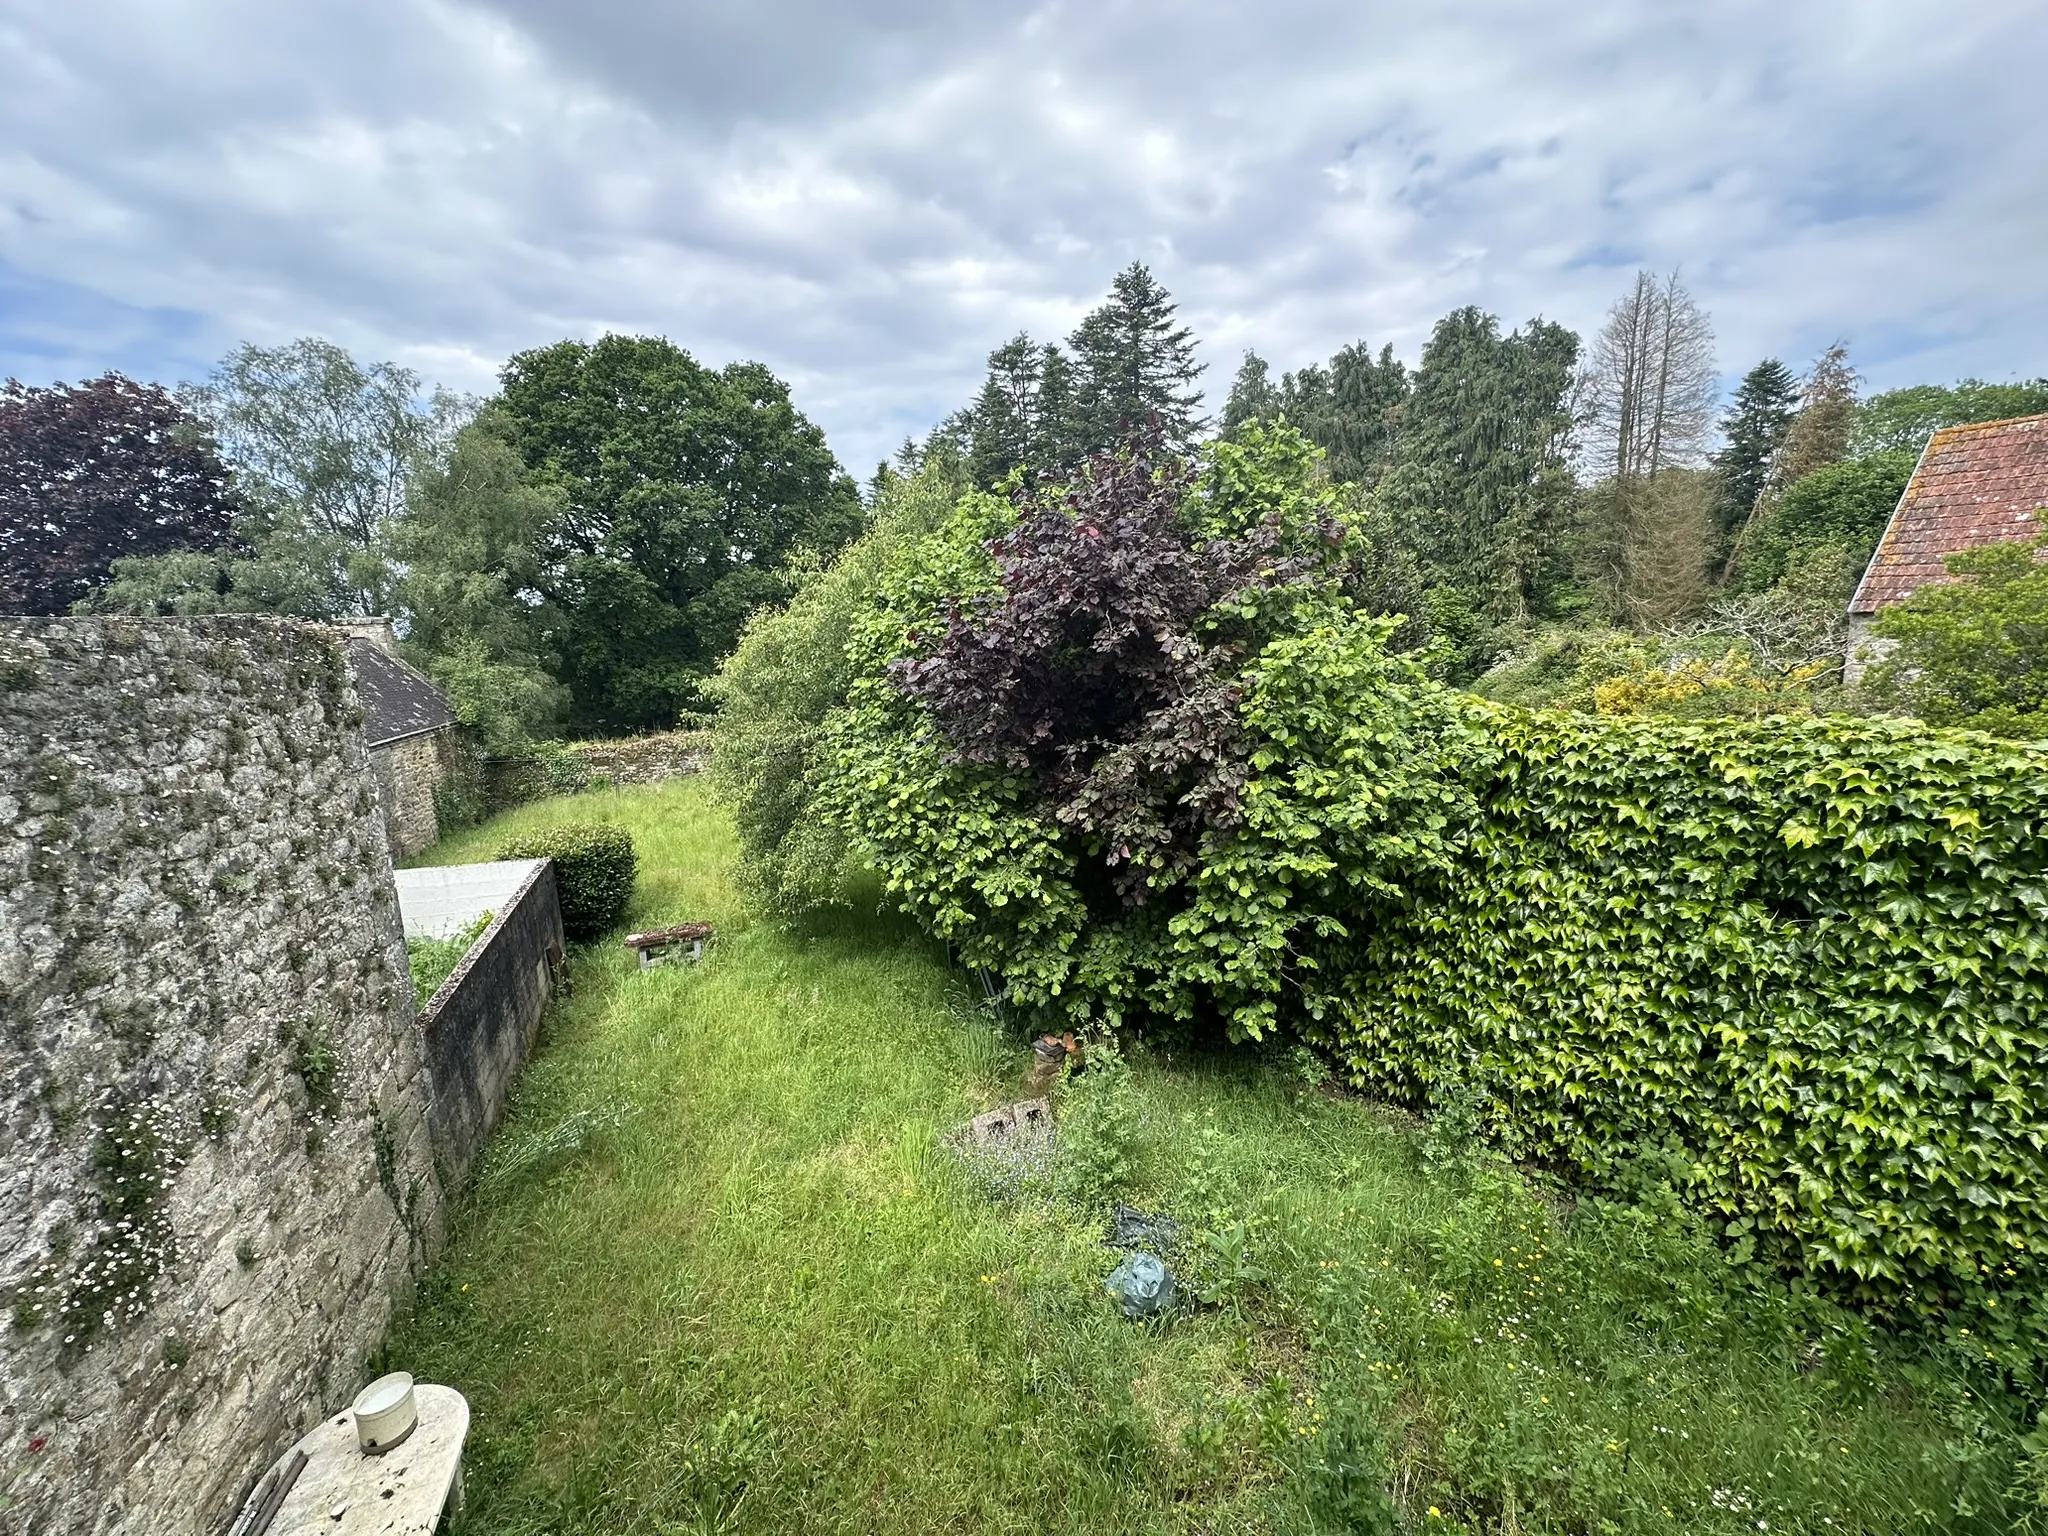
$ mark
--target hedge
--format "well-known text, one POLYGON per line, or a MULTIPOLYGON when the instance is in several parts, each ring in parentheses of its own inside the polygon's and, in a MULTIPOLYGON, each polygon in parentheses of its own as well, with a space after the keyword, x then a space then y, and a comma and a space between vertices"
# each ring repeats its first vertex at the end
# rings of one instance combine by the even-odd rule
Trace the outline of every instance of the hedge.
POLYGON ((1277 872, 1312 833, 1316 870, 1296 869, 1285 909, 1303 1033, 1334 1051, 1356 1087, 1415 1102, 1454 1083, 1477 1095, 1497 1134, 1517 1151, 1602 1175, 1639 1150, 1671 1148, 1696 1199, 1719 1214, 1735 1247, 1889 1292, 1915 1286, 1943 1292, 2036 1269, 2048 1226, 2048 752, 1906 723, 1845 720, 1673 723, 1526 710, 1417 689, 1400 804, 1417 819, 1360 812, 1387 793, 1385 714, 1343 696, 1347 676, 1312 639, 1267 657, 1245 713, 1266 735, 1257 816, 1237 855, 1277 872))
POLYGON ((509 842, 498 850, 498 859, 551 858, 554 862, 565 937, 586 942, 601 938, 622 921, 633 891, 637 872, 637 858, 630 835, 622 828, 607 824, 565 824, 509 842))
POLYGON ((840 814, 908 905, 974 960, 1002 971, 1016 1000, 1102 1023, 1136 1015, 1221 1019, 1240 1038, 1283 1027, 1329 1050, 1358 1089, 1421 1105, 1455 1087, 1516 1153, 1602 1178, 1644 1150, 1662 1155, 1736 1248, 1893 1302, 2038 1280, 2048 1210, 2048 751, 1908 723, 1835 719, 1675 722, 1516 709, 1442 689, 1382 650, 1385 621, 1334 621, 1272 643, 1246 666, 1240 710, 1252 746, 1241 827, 1212 841, 1193 875, 1159 881, 1142 907, 1104 907, 1085 846, 1033 810, 1030 785, 953 761, 901 709, 852 712, 841 727, 840 814))

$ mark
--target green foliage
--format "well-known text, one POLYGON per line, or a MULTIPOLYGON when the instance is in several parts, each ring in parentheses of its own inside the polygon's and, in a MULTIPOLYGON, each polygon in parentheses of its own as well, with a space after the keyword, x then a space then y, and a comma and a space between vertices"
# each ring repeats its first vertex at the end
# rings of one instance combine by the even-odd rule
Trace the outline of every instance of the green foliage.
POLYGON ((1578 355, 1576 335, 1541 319, 1503 337, 1497 318, 1468 307, 1443 318, 1432 333, 1406 403, 1393 465, 1377 493, 1397 514, 1404 539, 1438 578, 1461 589, 1475 608, 1511 618, 1545 610, 1557 597, 1560 569, 1575 493, 1565 455, 1572 424, 1568 396, 1578 355))
POLYGON ((869 531, 828 568, 807 573, 786 608, 762 610, 707 689, 720 705, 712 752, 713 782, 734 816, 743 853, 737 874, 743 889, 763 908, 786 916, 840 899, 846 858, 844 833, 817 812, 816 797, 831 763, 824 723, 846 701, 853 675, 846 653, 853 621, 902 547, 942 525, 967 487, 954 464, 934 460, 912 476, 888 474, 879 488, 869 531))
POLYGON ((1257 420, 1273 426, 1285 420, 1325 452, 1326 471, 1333 481, 1371 487, 1390 464, 1411 386, 1408 371, 1385 345, 1376 359, 1367 343, 1360 341, 1339 349, 1327 366, 1313 365, 1283 376, 1277 388, 1271 381, 1268 363, 1247 351, 1221 418, 1224 436, 1234 436, 1245 423, 1257 420))
POLYGON ((1831 464, 1806 476, 1765 505, 1745 531, 1738 557, 1739 585, 1752 591, 1768 588, 1804 562, 1835 553, 1859 569, 1868 560, 1911 477, 1915 463, 1913 454, 1889 451, 1831 464))
POLYGON ((2048 412, 2048 378, 1997 384, 1967 378, 1953 386, 1921 385, 1879 393, 1856 405, 1849 444, 1853 453, 1901 452, 1916 455, 1935 431, 1947 426, 1997 420, 2048 412))
POLYGON ((541 833, 513 839, 499 848, 495 857, 505 860, 543 858, 553 859, 565 935, 575 941, 593 941, 603 937, 621 922, 633 894, 637 871, 637 859, 632 836, 620 826, 598 823, 579 823, 552 827, 541 833))
POLYGON ((1190 329, 1176 324, 1176 305, 1144 265, 1135 261, 1116 276, 1105 302, 1087 315, 1070 338, 1073 367, 1073 411, 1077 448, 1081 455, 1104 452, 1154 422, 1168 444, 1183 452, 1190 451, 1206 423, 1199 415, 1202 397, 1195 385, 1201 374, 1190 329))
POLYGON ((245 343, 229 354, 203 384, 181 386, 180 397, 216 436, 244 506, 222 549, 121 560, 112 583, 91 602, 95 611, 167 614, 273 611, 313 618, 389 613, 397 569, 384 541, 415 474, 442 457, 469 404, 441 391, 423 399, 418 375, 390 363, 360 364, 343 349, 320 338, 304 338, 272 349, 245 343))
POLYGON ((1163 894, 1192 877, 1192 827, 1235 817, 1242 751, 1228 727, 1230 676, 1243 653, 1319 609, 1342 605, 1336 589, 1342 542, 1330 525, 1330 495, 1313 483, 1314 457, 1297 433, 1254 429, 1243 442, 1214 445, 1182 508, 1182 559, 1236 561, 1259 539, 1275 541, 1263 572, 1201 613, 1133 617, 1139 601, 1117 584, 1142 562, 1159 571, 1182 569, 1162 546, 1155 508, 1097 506, 1086 498, 1136 483, 1127 466, 1077 489, 1070 514, 1052 502, 1032 515, 1039 533, 1026 540, 1013 507, 969 497, 940 531, 907 547, 884 575, 847 648, 856 676, 847 707, 830 721, 838 766, 820 802, 918 916, 959 948, 963 962, 1002 970, 1013 1002, 1085 1010, 1099 996, 1112 1011, 1142 994, 1153 971, 1140 952, 1164 937, 1146 914, 1166 915, 1163 894), (984 714, 974 677, 1000 674, 984 713, 999 721, 1010 700, 1044 715, 1028 742, 981 742, 971 727, 984 714), (1099 659, 1128 649, 1145 672, 1122 699, 1100 679, 1099 659), (969 643, 965 614, 987 613, 1005 637, 982 654, 969 643), (1008 568, 1029 602, 979 605, 1008 568), (909 687, 934 690, 952 737, 907 695, 909 687), (1070 534, 1071 558, 1044 558, 1070 534), (1087 587, 1085 599, 1069 600, 1068 582, 1087 587), (958 677, 923 670, 942 660, 958 677))
POLYGON ((2041 561, 2048 534, 2029 541, 1991 545, 1949 556, 1946 565, 1962 581, 1922 586, 1904 602, 1881 612, 1872 633, 1896 642, 1896 648, 1865 676, 1864 688, 1874 698, 1939 725, 1965 725, 2003 736, 2036 739, 2048 737, 2048 565, 2041 561))
POLYGON ((550 675, 545 635, 551 614, 540 592, 539 542, 562 508, 560 491, 534 486, 507 438, 509 423, 494 406, 459 433, 445 465, 430 466, 415 477, 404 515, 391 528, 387 542, 404 568, 397 595, 411 622, 404 649, 447 693, 458 719, 477 733, 487 754, 500 757, 519 756, 550 734, 563 709, 563 692, 550 675))
MULTIPOLYGON (((1482 1097, 1485 1124, 1527 1154, 1603 1179, 1645 1135, 1677 1137, 1688 1165, 1684 1188, 1733 1246, 1892 1305, 1948 1305, 2036 1270, 2048 1229, 2044 995, 2048 995, 2048 848, 2033 830, 2048 811, 2048 758, 1899 724, 1781 718, 1710 726, 1522 711, 1442 690, 1384 648, 1391 622, 1310 604, 1243 638, 1237 709, 1248 756, 1236 824, 1211 823, 1189 862, 1148 865, 1135 895, 1110 900, 1106 858, 1078 817, 1055 816, 1062 769, 963 758, 888 671, 938 616, 1009 577, 957 527, 908 548, 855 626, 853 704, 835 723, 842 756, 826 802, 908 908, 970 963, 1000 973, 1012 1002, 1083 1024, 1219 1018, 1239 1038, 1290 1029, 1335 1056, 1356 1088, 1415 1103, 1455 1073, 1482 1097)), ((1252 504, 1285 505, 1295 483, 1275 460, 1226 459, 1252 504)))
MULTIPOLYGON (((995 1033, 930 947, 889 916, 839 912, 808 926, 746 925, 726 874, 734 845, 701 780, 605 794, 642 851, 649 922, 706 916, 732 935, 717 966, 643 974, 616 947, 573 954, 574 984, 522 1079, 499 1140, 515 1173, 451 1210, 449 1237, 387 1348, 391 1365, 462 1385, 475 1413, 465 1460, 469 1536, 642 1527, 741 1532, 1054 1529, 1082 1536, 1193 1531, 1370 1532, 1390 1501, 1402 1529, 1734 1536, 1926 1531, 2040 1534, 2032 1412, 1971 1367, 1966 1338, 1920 1345, 1728 1262, 1653 1171, 1623 1200, 1577 1199, 1472 1147, 1456 1180, 1424 1161, 1409 1119, 1299 1085, 1256 1060, 1181 1049, 1130 1053, 1129 1084, 1148 1138, 1127 1198, 1215 1247, 1216 1303, 1181 1307, 1165 1327, 1131 1328, 1100 1288, 1118 1256, 1066 1201, 995 1201, 936 1147, 936 1131, 1014 1094, 1030 1054, 1019 1035, 995 1033), (603 1404, 606 1433, 587 1442, 560 1435, 563 1403, 603 1404)), ((506 832, 589 815, 582 802, 530 806, 434 851, 449 863, 486 856, 506 832)))
POLYGON ((407 939, 406 945, 417 1010, 423 1010, 492 921, 492 913, 484 912, 461 930, 445 939, 413 937, 407 939))
POLYGON ((322 1014, 284 1027, 284 1042, 290 1051, 292 1063, 306 1091, 309 1111, 316 1118, 329 1118, 340 1108, 341 1062, 331 1020, 322 1014))
POLYGON ((534 484, 560 495, 562 510, 540 538, 534 586, 553 608, 552 643, 576 731, 621 733, 664 728, 701 703, 700 685, 736 641, 753 610, 787 593, 785 569, 801 549, 829 554, 859 532, 862 512, 853 485, 838 469, 819 430, 792 405, 786 385, 758 363, 736 363, 711 371, 665 339, 612 335, 592 344, 567 341, 515 355, 503 372, 502 421, 534 484))
POLYGON ((1721 423, 1726 444, 1714 457, 1719 493, 1716 509, 1716 530, 1724 540, 1747 519, 1768 486, 1774 460, 1797 413, 1799 386, 1792 372, 1776 358, 1766 358, 1746 373, 1721 423))
POLYGON ((1106 1037, 1087 1044, 1085 1070, 1075 1072, 1072 1057, 1063 1069, 1059 1100, 1059 1184, 1062 1191, 1086 1206, 1101 1206, 1129 1188, 1137 1174, 1141 1142, 1140 1113, 1127 1062, 1113 1039, 1106 1037))

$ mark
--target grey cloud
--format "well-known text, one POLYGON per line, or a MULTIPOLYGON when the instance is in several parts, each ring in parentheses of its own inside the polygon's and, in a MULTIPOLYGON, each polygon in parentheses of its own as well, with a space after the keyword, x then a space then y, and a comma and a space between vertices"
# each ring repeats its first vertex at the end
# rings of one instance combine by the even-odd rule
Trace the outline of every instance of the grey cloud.
POLYGON ((1772 350, 1796 359, 1846 333, 1874 380, 2048 371, 2048 302, 2034 273, 2048 228, 2048 186, 2030 119, 2046 41, 2034 5, 1995 0, 1953 17, 1905 3, 1735 4, 1690 12, 1644 0, 1567 6, 1103 3, 715 6, 567 0, 309 0, 289 7, 223 0, 170 10, 130 0, 67 7, 0 1, 0 261, 100 294, 123 315, 200 314, 217 344, 315 331, 478 388, 514 348, 606 328, 664 331, 709 360, 756 356, 788 375, 847 462, 858 468, 971 393, 985 352, 1018 329, 1062 335, 1130 258, 1150 260, 1206 343, 1216 391, 1248 344, 1292 367, 1359 335, 1414 356, 1436 316, 1464 302, 1591 327, 1635 264, 1681 266, 1717 320, 1730 369, 1772 350))

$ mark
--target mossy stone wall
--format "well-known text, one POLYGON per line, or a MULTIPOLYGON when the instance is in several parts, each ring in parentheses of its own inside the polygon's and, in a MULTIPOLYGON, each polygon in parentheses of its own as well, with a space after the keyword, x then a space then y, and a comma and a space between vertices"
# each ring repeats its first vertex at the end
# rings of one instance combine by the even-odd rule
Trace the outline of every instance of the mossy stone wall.
POLYGON ((225 1524, 251 1477, 319 1415, 346 1401, 439 1230, 440 1204, 426 1128, 427 1080, 379 806, 348 670, 333 634, 281 619, 0 619, 0 1235, 0 1532, 213 1533, 225 1524))

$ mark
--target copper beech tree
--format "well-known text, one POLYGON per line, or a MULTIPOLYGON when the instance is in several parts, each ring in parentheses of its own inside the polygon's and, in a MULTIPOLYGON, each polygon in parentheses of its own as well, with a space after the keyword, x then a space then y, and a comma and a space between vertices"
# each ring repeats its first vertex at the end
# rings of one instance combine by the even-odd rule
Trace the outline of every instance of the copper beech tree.
POLYGON ((230 475, 201 427, 166 390, 111 373, 79 385, 27 386, 13 380, 0 387, 0 612, 60 615, 104 585, 116 558, 214 549, 229 543, 237 499, 230 475))

